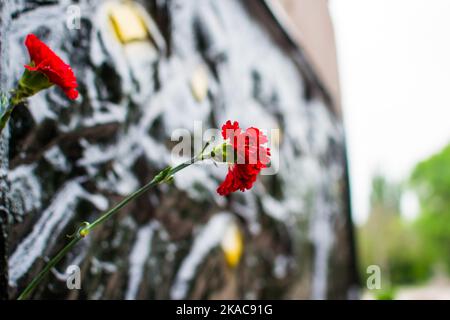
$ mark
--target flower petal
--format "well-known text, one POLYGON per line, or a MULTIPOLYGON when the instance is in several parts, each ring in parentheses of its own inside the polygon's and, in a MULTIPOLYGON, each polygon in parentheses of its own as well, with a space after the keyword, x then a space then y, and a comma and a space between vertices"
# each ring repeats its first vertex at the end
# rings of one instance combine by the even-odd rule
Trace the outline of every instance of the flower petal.
POLYGON ((241 133, 241 129, 239 127, 239 123, 236 121, 235 120, 232 124, 230 120, 228 120, 222 127, 222 135, 224 139, 233 139, 235 136, 240 134, 241 133))

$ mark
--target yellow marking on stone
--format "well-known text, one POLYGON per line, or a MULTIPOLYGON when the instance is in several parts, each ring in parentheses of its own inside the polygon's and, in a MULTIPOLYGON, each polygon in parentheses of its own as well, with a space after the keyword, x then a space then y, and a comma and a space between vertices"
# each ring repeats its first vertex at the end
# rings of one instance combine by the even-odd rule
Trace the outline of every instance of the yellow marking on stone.
POLYGON ((232 268, 237 266, 241 258, 243 250, 243 237, 241 232, 237 225, 233 223, 229 226, 225 232, 224 236, 221 243, 221 247, 224 253, 225 259, 228 265, 232 268))
POLYGON ((196 101, 201 102, 205 99, 208 91, 208 76, 207 71, 205 66, 201 65, 194 70, 194 71, 192 75, 190 84, 192 93, 196 101))
POLYGON ((283 138, 283 133, 282 129, 277 129, 279 130, 273 130, 271 133, 271 140, 272 144, 274 147, 278 147, 281 145, 283 138))
POLYGON ((143 18, 139 13, 133 6, 131 2, 112 3, 109 9, 109 15, 110 21, 118 39, 124 44, 129 42, 136 41, 142 41, 148 39, 149 33, 143 18))

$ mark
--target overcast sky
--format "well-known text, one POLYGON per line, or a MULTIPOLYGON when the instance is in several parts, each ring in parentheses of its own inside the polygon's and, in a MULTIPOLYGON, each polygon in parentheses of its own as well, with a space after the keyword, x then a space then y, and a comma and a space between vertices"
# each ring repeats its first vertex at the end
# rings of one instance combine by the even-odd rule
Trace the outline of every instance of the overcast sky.
POLYGON ((416 163, 437 151, 450 142, 450 0, 330 0, 330 9, 335 28, 342 93, 349 152, 353 202, 353 212, 356 222, 364 221, 368 213, 371 178, 374 172, 381 171, 394 180, 406 178, 416 163))

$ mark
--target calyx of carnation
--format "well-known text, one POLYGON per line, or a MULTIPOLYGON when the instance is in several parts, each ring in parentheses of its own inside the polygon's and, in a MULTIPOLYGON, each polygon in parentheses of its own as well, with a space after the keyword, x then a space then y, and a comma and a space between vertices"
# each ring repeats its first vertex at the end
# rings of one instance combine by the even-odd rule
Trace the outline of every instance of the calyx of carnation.
POLYGON ((215 147, 211 152, 211 158, 216 161, 218 162, 231 164, 236 162, 237 159, 235 151, 232 145, 228 142, 225 142, 215 147))
POLYGON ((37 71, 30 71, 29 69, 25 69, 22 76, 19 81, 18 86, 15 92, 16 99, 23 99, 32 96, 42 90, 49 88, 53 85, 45 74, 37 71))

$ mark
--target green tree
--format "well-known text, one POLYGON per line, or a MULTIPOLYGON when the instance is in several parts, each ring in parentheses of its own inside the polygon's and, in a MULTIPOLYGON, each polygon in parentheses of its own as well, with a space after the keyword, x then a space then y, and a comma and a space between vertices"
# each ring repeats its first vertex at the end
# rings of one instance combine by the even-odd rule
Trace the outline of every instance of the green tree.
POLYGON ((418 194, 421 207, 421 214, 416 223, 417 231, 421 238, 426 256, 425 258, 429 259, 435 264, 443 264, 450 273, 450 144, 443 149, 443 150, 418 164, 414 170, 411 178, 411 182, 418 194))
POLYGON ((361 268, 361 272, 365 274, 367 266, 373 264, 380 266, 383 274, 382 280, 384 289, 401 284, 409 284, 418 282, 426 279, 429 275, 429 267, 425 260, 422 259, 422 251, 417 249, 421 247, 417 234, 410 223, 403 220, 400 214, 400 200, 402 195, 403 185, 387 180, 382 174, 377 174, 372 179, 371 201, 370 214, 366 223, 358 229, 359 249, 361 268))

